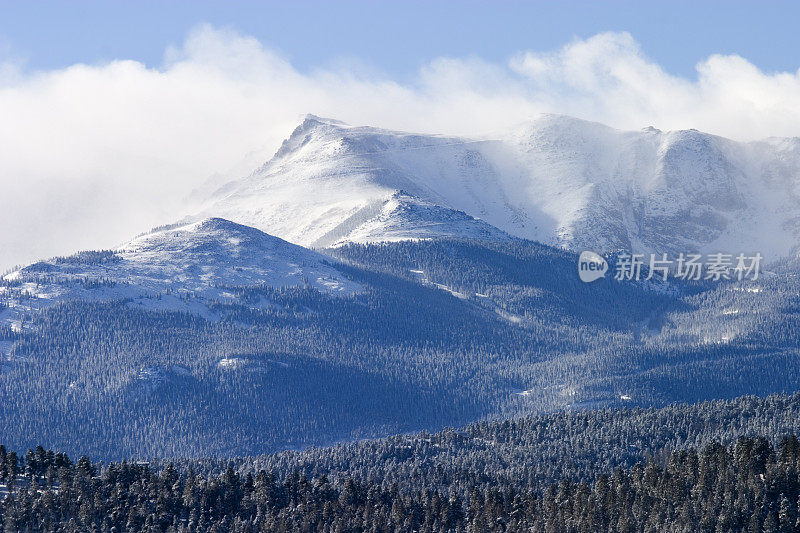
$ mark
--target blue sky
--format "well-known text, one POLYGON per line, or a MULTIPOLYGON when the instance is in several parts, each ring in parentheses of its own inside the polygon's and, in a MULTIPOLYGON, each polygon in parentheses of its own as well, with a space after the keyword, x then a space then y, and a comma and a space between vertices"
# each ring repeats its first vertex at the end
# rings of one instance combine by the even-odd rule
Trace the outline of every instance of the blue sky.
POLYGON ((420 66, 433 58, 477 56, 489 61, 503 61, 518 50, 552 50, 575 38, 586 38, 604 31, 628 31, 640 43, 644 52, 669 73, 694 78, 696 63, 714 53, 739 54, 764 71, 796 71, 800 65, 800 34, 796 26, 800 16, 800 3, 781 1, 575 1, 571 2, 455 1, 341 1, 254 2, 236 1, 167 1, 107 2, 76 0, 57 2, 0 0, 0 54, 23 61, 26 70, 52 69, 80 62, 92 64, 119 58, 133 59, 151 66, 160 66, 166 46, 180 44, 190 29, 204 22, 220 27, 231 27, 281 52, 301 71, 346 59, 400 80, 411 78, 420 66))

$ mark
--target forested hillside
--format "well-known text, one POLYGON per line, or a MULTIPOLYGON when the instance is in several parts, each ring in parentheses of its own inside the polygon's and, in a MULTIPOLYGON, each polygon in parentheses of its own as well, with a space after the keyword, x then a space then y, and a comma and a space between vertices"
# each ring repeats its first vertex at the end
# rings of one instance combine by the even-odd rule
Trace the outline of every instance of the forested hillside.
POLYGON ((281 531, 464 531, 620 532, 653 531, 797 531, 800 490, 800 441, 792 435, 800 424, 800 394, 762 399, 750 398, 650 409, 587 411, 471 425, 462 430, 393 438, 375 442, 225 462, 96 464, 86 457, 77 459, 39 447, 23 453, 0 448, 0 521, 5 531, 232 532, 281 531))
MULTIPOLYGON (((0 330, 0 417, 7 445, 23 449, 37 444, 114 461, 134 457, 184 457, 249 455, 465 424, 479 419, 608 406, 641 406, 799 390, 797 278, 791 265, 755 281, 691 285, 603 280, 584 285, 575 275, 575 255, 527 241, 489 242, 447 240, 349 246, 328 251, 333 257, 310 256, 297 266, 326 272, 317 282, 283 287, 257 283, 230 286, 200 273, 189 279, 200 289, 130 285, 122 294, 146 295, 108 299, 111 272, 125 263, 112 252, 80 255, 36 265, 3 282, 3 300, 21 319, 0 330), (54 294, 64 286, 81 287, 76 296, 50 299, 28 293, 54 294), (332 277, 355 291, 333 293, 320 287, 332 277), (83 264, 107 277, 82 277, 77 273, 83 264)), ((200 241, 189 256, 231 260, 217 249, 228 245, 230 226, 217 221, 209 238, 224 230, 224 243, 200 241)), ((150 276, 169 267, 135 267, 150 276)), ((267 271, 253 262, 246 274, 267 271)), ((224 271, 237 272, 235 262, 224 271)))
POLYGON ((459 429, 450 428, 436 433, 419 433, 299 451, 288 451, 270 455, 226 460, 196 460, 176 463, 209 474, 218 474, 230 466, 243 475, 264 469, 285 477, 297 472, 309 478, 324 476, 337 483, 352 478, 388 489, 394 487, 402 491, 421 489, 452 491, 474 486, 485 490, 501 482, 540 491, 564 478, 592 483, 600 473, 609 472, 618 467, 629 468, 637 463, 652 460, 662 464, 671 451, 703 446, 712 441, 730 444, 742 436, 767 436, 775 442, 784 435, 800 433, 800 393, 763 398, 746 397, 689 404, 677 404, 658 409, 626 408, 572 411, 490 422, 474 423, 459 429))

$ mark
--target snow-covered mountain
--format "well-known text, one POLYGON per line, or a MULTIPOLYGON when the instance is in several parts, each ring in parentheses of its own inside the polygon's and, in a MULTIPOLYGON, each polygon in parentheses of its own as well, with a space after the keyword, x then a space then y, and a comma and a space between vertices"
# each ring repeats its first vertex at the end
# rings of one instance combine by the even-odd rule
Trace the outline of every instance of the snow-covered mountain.
POLYGON ((272 159, 248 177, 228 184, 212 195, 203 213, 210 213, 258 228, 303 246, 324 247, 344 242, 370 242, 444 236, 508 239, 494 220, 479 220, 485 215, 511 209, 507 198, 493 196, 501 192, 496 186, 497 178, 476 147, 485 143, 471 140, 407 134, 370 128, 351 127, 337 121, 308 116, 284 143, 272 159))
POLYGON ((129 300, 132 304, 148 309, 179 310, 210 316, 208 305, 214 302, 235 302, 238 298, 237 290, 250 287, 273 287, 308 286, 333 294, 351 294, 360 290, 360 286, 348 279, 319 254, 248 227, 217 218, 212 218, 193 223, 162 227, 137 237, 117 249, 99 252, 82 252, 75 255, 39 262, 0 277, 0 296, 11 305, 5 310, 0 309, 0 325, 11 323, 17 330, 25 315, 60 301, 75 299, 95 301, 129 300))
POLYGON ((520 197, 538 200, 525 207, 543 213, 554 222, 541 238, 575 249, 623 249, 647 252, 762 252, 768 259, 787 255, 798 245, 800 206, 800 142, 796 139, 771 139, 759 142, 741 143, 692 130, 665 132, 650 128, 635 132, 620 131, 601 125, 561 116, 545 116, 514 131, 507 139, 519 163, 525 190, 520 197))
POLYGON ((496 138, 483 140, 397 132, 368 127, 352 127, 337 121, 308 116, 283 144, 273 158, 250 175, 226 185, 210 196, 199 216, 221 216, 305 246, 324 247, 346 242, 371 242, 443 236, 494 238, 522 237, 573 249, 615 250, 622 249, 645 252, 760 252, 769 258, 785 256, 797 245, 800 225, 800 139, 772 139, 744 144, 693 130, 664 132, 650 128, 630 133, 564 116, 544 115, 496 138))
POLYGON ((494 139, 480 140, 400 133, 308 117, 269 161, 249 176, 216 189, 196 218, 148 232, 113 250, 89 252, 39 262, 0 277, 0 398, 0 422, 18 449, 38 443, 80 444, 107 458, 244 454, 455 425, 480 418, 633 402, 643 405, 799 389, 796 262, 786 260, 756 280, 692 284, 618 281, 611 277, 584 284, 576 274, 578 255, 517 237, 578 249, 674 252, 726 250, 790 256, 798 241, 800 140, 774 139, 744 144, 696 132, 622 131, 566 117, 545 116, 494 139), (350 242, 375 243, 412 240, 372 246, 337 246, 350 242), (436 237, 474 238, 446 242, 436 237), (318 290, 273 290, 305 286, 318 290))

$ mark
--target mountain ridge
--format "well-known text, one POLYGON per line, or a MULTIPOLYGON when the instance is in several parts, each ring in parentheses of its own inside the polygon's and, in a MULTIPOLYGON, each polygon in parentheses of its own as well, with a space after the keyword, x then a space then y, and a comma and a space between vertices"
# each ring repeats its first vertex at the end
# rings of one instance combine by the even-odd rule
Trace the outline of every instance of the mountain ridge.
POLYGON ((333 295, 350 295, 362 288, 330 264, 327 257, 252 228, 219 218, 208 218, 199 221, 161 226, 140 235, 112 250, 79 253, 38 262, 1 276, 0 296, 13 304, 0 312, 0 324, 6 323, 18 330, 25 315, 65 300, 108 301, 125 300, 145 309, 185 311, 213 319, 209 306, 215 302, 236 302, 239 298, 232 288, 309 286, 333 295))
MULTIPOLYGON (((491 139, 418 134, 341 123, 309 114, 283 143, 274 157, 245 178, 233 181, 209 197, 197 216, 223 216, 308 247, 326 247, 337 243, 322 237, 344 223, 344 230, 338 232, 340 242, 379 242, 380 230, 358 231, 353 222, 376 225, 374 220, 390 200, 401 191, 417 202, 426 202, 442 209, 436 215, 458 211, 510 235, 578 251, 585 249, 606 252, 622 249, 644 253, 717 252, 760 253, 773 260, 792 254, 800 240, 800 141, 773 138, 745 144, 695 130, 661 131, 651 127, 628 132, 562 115, 543 115, 491 139)), ((417 232, 398 221, 383 221, 382 229, 392 240, 421 238, 417 232)), ((469 228, 448 227, 446 231, 425 233, 424 238, 470 236, 469 228)))

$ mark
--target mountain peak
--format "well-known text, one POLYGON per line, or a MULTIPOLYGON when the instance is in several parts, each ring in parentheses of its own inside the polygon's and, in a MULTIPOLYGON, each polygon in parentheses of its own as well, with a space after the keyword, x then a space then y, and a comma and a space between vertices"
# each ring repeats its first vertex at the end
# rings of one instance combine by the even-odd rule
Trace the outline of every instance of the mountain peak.
POLYGON ((567 115, 548 113, 543 113, 527 121, 512 129, 512 132, 527 134, 534 131, 538 134, 545 132, 549 135, 564 135, 568 134, 573 135, 577 134, 583 136, 588 134, 599 135, 605 135, 620 132, 613 127, 597 122, 583 119, 567 115))
POLYGON ((241 260, 246 257, 257 261, 259 257, 267 261, 273 256, 290 257, 295 258, 305 254, 310 258, 318 259, 317 253, 302 248, 255 228, 236 223, 220 217, 210 217, 195 221, 181 222, 171 225, 159 227, 137 237, 118 248, 118 252, 132 259, 138 259, 141 255, 155 252, 166 255, 173 254, 176 261, 180 259, 178 255, 199 252, 210 262, 224 259, 225 255, 241 260))
MULTIPOLYGON (((207 217, 205 218, 190 220, 184 220, 171 224, 159 226, 138 235, 129 242, 145 240, 157 235, 164 235, 169 234, 174 238, 182 235, 186 237, 195 234, 206 232, 246 233, 251 232, 264 233, 254 228, 233 222, 224 218, 216 217, 207 217)), ((119 248, 124 249, 127 243, 119 248)))
POLYGON ((293 131, 289 137, 285 139, 275 154, 274 158, 279 159, 299 149, 304 146, 314 138, 340 133, 345 128, 350 127, 343 122, 334 119, 322 118, 312 114, 307 114, 302 121, 293 131))
POLYGON ((253 235, 258 234, 264 235, 271 238, 278 239, 278 238, 264 233, 254 228, 233 222, 224 218, 216 217, 209 217, 187 225, 181 226, 188 230, 193 231, 223 232, 228 233, 249 234, 253 235))
POLYGON ((344 122, 336 119, 324 117, 309 113, 305 115, 300 125, 301 128, 304 124, 307 127, 322 125, 349 126, 344 122))
POLYGON ((361 290, 361 285, 350 280, 322 254, 290 243, 252 227, 244 226, 218 217, 160 227, 137 237, 113 251, 83 252, 71 256, 42 261, 15 271, 7 279, 18 279, 33 297, 28 304, 20 303, 7 319, 0 320, 0 327, 8 320, 12 323, 29 310, 43 308, 61 300, 124 301, 146 309, 175 310, 213 317, 213 303, 239 303, 237 293, 229 288, 312 287, 326 293, 348 295, 361 290), (46 280, 40 279, 43 272, 49 274, 46 280))

